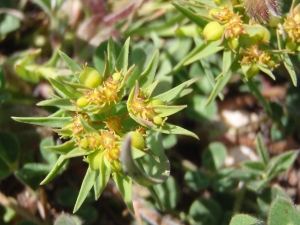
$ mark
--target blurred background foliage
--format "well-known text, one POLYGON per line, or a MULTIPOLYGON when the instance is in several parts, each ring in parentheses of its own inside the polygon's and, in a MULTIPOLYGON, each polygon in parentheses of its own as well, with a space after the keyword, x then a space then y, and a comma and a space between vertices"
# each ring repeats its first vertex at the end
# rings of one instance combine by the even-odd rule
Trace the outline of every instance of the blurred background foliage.
MULTIPOLYGON (((252 85, 260 92, 259 98, 241 77, 242 71, 236 70, 207 106, 213 87, 209 77, 216 78, 222 71, 224 61, 222 51, 195 61, 186 66, 182 66, 182 60, 200 44, 205 42, 202 32, 209 20, 199 17, 199 23, 192 22, 182 10, 195 13, 193 6, 199 4, 204 6, 196 9, 207 13, 207 6, 214 3, 208 0, 171 2, 167 1, 123 0, 14 0, 10 1, 0 0, 0 205, 0 224, 7 224, 59 224, 206 224, 214 225, 225 224, 284 224, 276 216, 282 214, 285 208, 292 215, 289 220, 290 224, 296 224, 299 219, 300 189, 300 159, 295 149, 299 149, 299 119, 300 95, 299 86, 294 86, 284 66, 280 64, 274 71, 275 81, 262 72, 252 79, 252 85), (104 63, 102 53, 110 36, 121 46, 127 38, 131 36, 130 51, 130 64, 139 64, 134 73, 142 72, 156 50, 160 52, 157 76, 160 82, 154 94, 161 93, 191 78, 201 78, 193 86, 194 91, 176 102, 189 105, 186 109, 168 119, 200 136, 200 141, 187 137, 171 135, 164 136, 163 143, 171 163, 171 177, 164 183, 156 187, 165 210, 161 212, 148 192, 137 184, 133 190, 136 215, 131 215, 113 183, 109 183, 100 199, 95 203, 92 192, 76 215, 71 214, 87 165, 79 159, 70 160, 64 167, 59 176, 46 186, 38 186, 44 176, 50 171, 58 156, 42 148, 61 142, 51 129, 14 122, 10 116, 46 116, 56 111, 54 107, 36 107, 36 103, 49 97, 49 92, 54 92, 47 79, 66 74, 66 65, 58 56, 58 48, 79 64, 87 63, 97 69, 104 63), (233 216, 240 211, 253 216, 239 215, 233 216), (270 108, 271 114, 267 110, 266 105, 270 108)), ((289 54, 298 78, 300 53, 289 54)), ((283 15, 289 12, 292 0, 286 0, 283 5, 283 15)), ((276 45, 275 30, 271 28, 271 45, 276 45)), ((224 0, 222 4, 241 4, 237 1, 224 0)), ((116 52, 121 50, 116 45, 116 52)))

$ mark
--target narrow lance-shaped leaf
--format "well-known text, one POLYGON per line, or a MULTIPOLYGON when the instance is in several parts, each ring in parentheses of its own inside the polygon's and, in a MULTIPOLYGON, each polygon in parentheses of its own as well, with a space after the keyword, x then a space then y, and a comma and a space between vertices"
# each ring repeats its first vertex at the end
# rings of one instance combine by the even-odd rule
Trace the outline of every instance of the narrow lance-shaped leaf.
POLYGON ((185 66, 195 62, 213 54, 214 54, 224 49, 224 47, 222 46, 220 46, 220 40, 216 40, 218 41, 212 41, 207 43, 203 43, 203 45, 202 45, 198 48, 198 52, 190 57, 187 57, 183 64, 185 66))
POLYGON ((234 55, 235 55, 232 50, 228 49, 224 49, 223 54, 223 60, 222 58, 223 63, 222 72, 223 76, 227 76, 226 75, 230 68, 232 64, 235 59, 234 60, 234 55))
MULTIPOLYGON (((130 38, 128 38, 125 43, 122 49, 116 62, 115 67, 116 67, 118 71, 122 71, 122 74, 125 74, 127 72, 128 66, 128 60, 129 48, 130 38)), ((113 72, 112 70, 111 72, 113 72)))
POLYGON ((266 172, 266 177, 274 178, 275 177, 280 173, 283 172, 289 168, 295 160, 296 156, 298 155, 298 151, 294 151, 292 150, 287 152, 286 152, 274 157, 269 161, 268 166, 266 172))
POLYGON ((195 82, 199 80, 199 78, 194 78, 192 79, 187 81, 181 84, 166 92, 156 96, 153 98, 161 100, 167 103, 168 102, 172 101, 178 98, 179 98, 181 92, 186 88, 195 82))
POLYGON ((39 106, 55 106, 62 109, 72 111, 82 111, 82 109, 74 105, 71 101, 73 99, 65 98, 60 98, 56 99, 51 99, 42 101, 37 104, 39 106))
POLYGON ((172 106, 164 105, 156 105, 158 106, 153 106, 153 110, 154 108, 155 112, 157 112, 160 117, 164 117, 169 116, 178 112, 187 107, 186 105, 176 106, 177 105, 172 106))
POLYGON ((267 74, 268 75, 274 80, 276 80, 276 78, 272 72, 267 66, 259 64, 257 64, 260 70, 267 74))
POLYGON ((265 165, 268 163, 269 159, 269 154, 263 141, 263 139, 260 133, 259 133, 256 138, 257 151, 262 161, 265 165))
MULTIPOLYGON (((201 64, 204 70, 206 76, 210 83, 212 87, 214 87, 216 83, 214 79, 214 75, 213 75, 211 70, 210 65, 207 61, 207 60, 204 59, 200 61, 201 64)), ((218 95, 221 100, 223 100, 224 96, 223 97, 222 93, 219 93, 218 95)))
POLYGON ((16 121, 31 124, 36 125, 52 127, 57 128, 61 128, 67 125, 71 120, 71 118, 69 117, 11 117, 16 121))
POLYGON ((75 140, 72 140, 68 141, 60 145, 52 146, 45 146, 45 150, 46 149, 52 152, 59 154, 65 155, 67 154, 75 148, 77 147, 75 142, 73 141, 75 140))
POLYGON ((95 181, 97 172, 94 170, 92 170, 88 169, 84 178, 83 182, 82 182, 80 190, 74 207, 73 212, 74 213, 78 210, 86 198, 89 192, 93 186, 95 181))
POLYGON ((53 167, 52 169, 46 177, 40 184, 41 185, 43 185, 47 183, 52 180, 55 176, 57 174, 67 161, 68 160, 63 160, 62 157, 64 156, 60 156, 56 163, 53 167))
MULTIPOLYGON (((112 71, 115 66, 116 62, 116 60, 117 60, 115 47, 114 42, 112 38, 110 38, 108 42, 107 51, 107 58, 108 64, 105 60, 106 63, 105 63, 108 68, 106 70, 110 71, 110 72, 114 72, 112 71)), ((105 79, 107 78, 105 77, 104 77, 105 79)))
POLYGON ((72 72, 74 76, 77 80, 79 83, 79 72, 82 72, 83 70, 80 66, 64 53, 62 51, 58 50, 59 55, 60 55, 67 64, 70 69, 72 72))
POLYGON ((175 2, 172 2, 172 3, 175 7, 178 10, 193 22, 197 24, 200 27, 204 27, 207 23, 208 21, 204 19, 200 16, 195 14, 186 8, 175 2))
POLYGON ((156 50, 150 62, 149 63, 147 68, 143 72, 140 76, 139 79, 139 83, 141 88, 145 88, 151 84, 152 84, 154 79, 158 64, 159 58, 159 52, 157 51, 156 50))
POLYGON ((164 209, 162 204, 154 187, 155 186, 147 186, 148 190, 150 191, 151 195, 154 199, 155 201, 158 205, 161 211, 162 210, 164 209))
POLYGON ((125 174, 113 173, 113 178, 128 208, 134 213, 134 209, 132 201, 132 180, 127 176, 125 174))
POLYGON ((210 104, 221 92, 226 85, 229 81, 232 75, 232 73, 229 74, 229 71, 228 74, 226 76, 222 76, 222 77, 218 79, 209 97, 205 105, 206 106, 210 104))
POLYGON ((110 178, 111 170, 110 168, 106 166, 104 160, 105 152, 102 152, 100 156, 99 164, 100 162, 99 168, 95 182, 94 187, 95 197, 96 201, 100 196, 107 184, 110 178))
POLYGON ((80 122, 83 128, 87 133, 91 134, 98 133, 92 126, 90 126, 83 118, 81 114, 79 118, 80 120, 80 122))
POLYGON ((66 89, 66 85, 63 84, 56 80, 52 78, 49 78, 49 80, 52 85, 55 89, 57 93, 58 93, 63 97, 67 97, 71 98, 78 97, 82 96, 82 94, 79 96, 77 92, 71 92, 66 89))
MULTIPOLYGON (((295 72, 295 70, 290 58, 289 57, 287 53, 282 53, 280 56, 283 61, 284 65, 286 68, 290 76, 294 86, 297 86, 297 76, 295 72)), ((278 46, 279 50, 282 50, 283 42, 282 36, 281 35, 277 29, 277 36, 278 46)))

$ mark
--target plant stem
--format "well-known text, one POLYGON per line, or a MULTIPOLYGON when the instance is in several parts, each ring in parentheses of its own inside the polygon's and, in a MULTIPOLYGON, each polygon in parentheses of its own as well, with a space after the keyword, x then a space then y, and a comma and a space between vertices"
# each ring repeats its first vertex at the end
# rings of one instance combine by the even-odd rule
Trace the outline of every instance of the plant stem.
POLYGON ((245 186, 244 182, 240 182, 239 187, 238 194, 237 194, 233 209, 233 215, 237 213, 240 210, 241 204, 243 200, 246 189, 246 184, 245 186))

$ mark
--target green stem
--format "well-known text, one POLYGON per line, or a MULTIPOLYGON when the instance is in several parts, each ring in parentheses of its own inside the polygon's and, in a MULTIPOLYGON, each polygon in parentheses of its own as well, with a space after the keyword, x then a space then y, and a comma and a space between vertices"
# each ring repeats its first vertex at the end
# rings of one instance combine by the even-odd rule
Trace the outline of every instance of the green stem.
POLYGON ((235 200, 233 208, 233 215, 237 213, 239 211, 240 211, 241 204, 244 198, 244 195, 246 190, 246 186, 244 182, 241 182, 240 184, 241 186, 238 191, 238 193, 235 200))

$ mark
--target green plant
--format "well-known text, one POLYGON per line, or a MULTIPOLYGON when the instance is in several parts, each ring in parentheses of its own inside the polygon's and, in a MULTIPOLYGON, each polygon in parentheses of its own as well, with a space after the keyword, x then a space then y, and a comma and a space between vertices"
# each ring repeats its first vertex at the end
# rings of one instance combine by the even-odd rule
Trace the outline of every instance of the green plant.
POLYGON ((65 54, 59 51, 60 55, 70 68, 72 74, 68 76, 57 76, 56 79, 48 78, 57 94, 51 93, 51 99, 42 101, 37 105, 44 106, 54 106, 60 108, 56 113, 44 118, 21 118, 13 117, 13 119, 22 122, 53 127, 64 141, 61 145, 43 147, 60 155, 52 169, 41 184, 46 184, 57 174, 69 158, 82 156, 89 166, 83 182, 74 208, 74 212, 78 210, 92 188, 94 188, 95 198, 99 198, 109 179, 111 174, 128 207, 133 211, 131 187, 132 187, 132 180, 147 187, 158 201, 158 197, 152 185, 164 182, 170 174, 170 164, 164 153, 160 133, 171 134, 182 134, 197 138, 195 134, 178 126, 168 123, 167 117, 185 108, 185 105, 179 106, 169 105, 176 99, 182 97, 191 92, 187 87, 194 83, 197 79, 190 80, 164 93, 155 96, 151 95, 158 83, 154 79, 158 58, 158 52, 155 53, 146 69, 141 74, 135 74, 136 81, 128 78, 132 76, 135 65, 128 68, 129 38, 121 49, 119 56, 116 55, 114 42, 109 40, 107 46, 107 53, 104 58, 105 62, 100 73, 95 69, 85 65, 83 69, 65 54), (144 154, 148 156, 147 161, 153 167, 146 173, 142 166, 144 154), (128 96, 127 101, 124 97, 128 96))
POLYGON ((208 73, 206 75, 213 88, 206 104, 210 103, 218 96, 229 81, 235 72, 239 73, 242 80, 246 83, 253 94, 261 100, 262 104, 266 107, 266 111, 271 114, 270 110, 253 83, 253 78, 261 71, 269 76, 274 80, 276 79, 272 71, 281 63, 285 66, 295 86, 297 85, 297 78, 294 67, 290 58, 296 48, 298 40, 296 36, 296 30, 298 14, 298 5, 286 15, 281 17, 281 1, 270 1, 274 10, 268 7, 266 2, 262 2, 258 4, 251 0, 245 0, 242 4, 237 1, 204 1, 201 0, 193 2, 184 2, 181 4, 173 1, 173 5, 184 15, 203 30, 202 34, 205 40, 201 39, 197 39, 195 49, 185 56, 173 69, 173 73, 178 72, 183 67, 204 59, 211 55, 223 51, 221 73, 215 77, 208 73), (272 12, 276 13, 276 21, 268 17, 272 12), (259 24, 277 26, 277 31, 272 27, 265 27, 259 24), (250 17, 246 16, 245 11, 248 12, 250 17), (289 46, 296 46, 291 50, 289 46), (285 22, 281 24, 284 16, 285 22), (277 43, 272 40, 277 39, 277 43), (243 8, 243 3, 246 9, 243 8), (218 31, 220 33, 214 34, 218 31))

